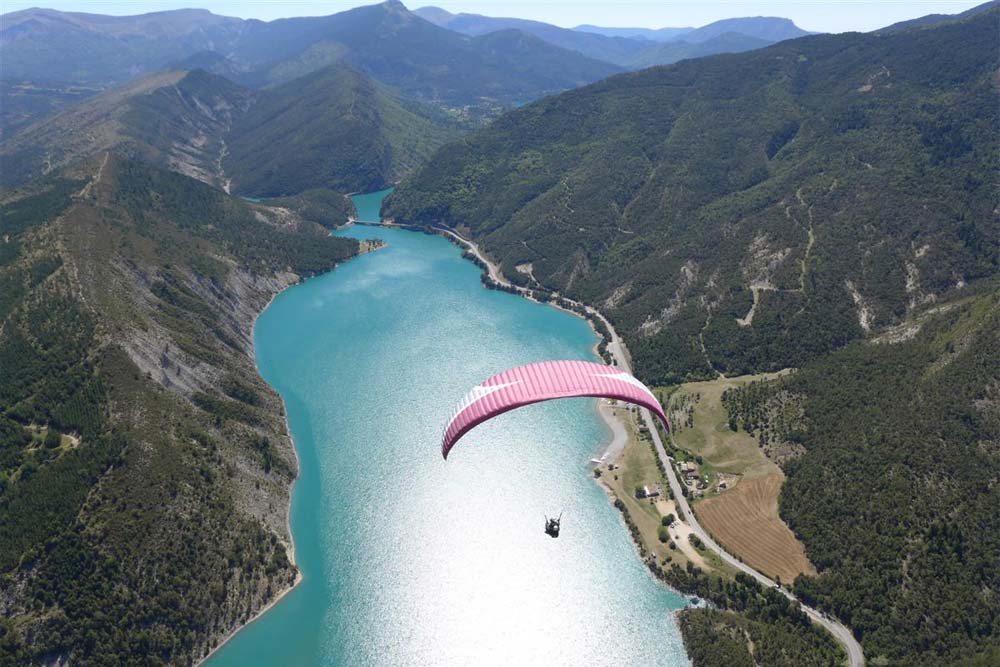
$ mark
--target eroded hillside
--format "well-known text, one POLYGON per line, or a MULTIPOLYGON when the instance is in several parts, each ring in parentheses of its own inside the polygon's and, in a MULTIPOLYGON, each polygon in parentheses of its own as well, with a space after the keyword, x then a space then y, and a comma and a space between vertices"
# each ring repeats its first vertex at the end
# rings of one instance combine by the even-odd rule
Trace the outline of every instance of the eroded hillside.
POLYGON ((794 40, 741 56, 713 57, 621 76, 535 103, 444 149, 390 198, 387 213, 401 222, 444 225, 472 233, 501 263, 510 280, 556 289, 600 307, 627 338, 639 372, 647 381, 664 382, 793 367, 878 328, 899 322, 914 310, 961 293, 967 285, 997 273, 1000 236, 995 185, 998 161, 994 9, 964 22, 928 30, 882 36, 851 34, 794 40))
POLYGON ((8 665, 60 659, 87 664, 185 664, 195 660, 295 581, 287 528, 288 495, 297 467, 278 397, 255 372, 250 331, 256 315, 276 292, 299 279, 328 269, 358 252, 357 242, 330 237, 322 228, 280 211, 248 204, 191 179, 106 153, 7 196, 2 200, 3 238, 0 247, 0 485, 0 566, 3 578, 0 635, 8 665))
POLYGON ((150 75, 85 101, 52 118, 32 125, 1 145, 2 185, 9 187, 24 184, 35 178, 57 172, 72 162, 107 150, 174 170, 220 188, 229 186, 221 162, 227 151, 225 139, 235 119, 241 117, 253 103, 256 94, 225 79, 200 70, 188 71, 171 70, 150 75))

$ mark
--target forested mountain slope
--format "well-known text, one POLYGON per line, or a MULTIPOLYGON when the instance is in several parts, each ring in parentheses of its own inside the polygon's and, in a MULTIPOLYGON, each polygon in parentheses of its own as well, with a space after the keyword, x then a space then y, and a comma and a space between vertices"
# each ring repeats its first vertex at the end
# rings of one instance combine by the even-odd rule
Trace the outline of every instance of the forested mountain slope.
POLYGON ((70 82, 50 82, 15 80, 0 75, 0 141, 33 122, 46 116, 53 115, 65 107, 99 93, 103 90, 103 86, 77 84, 70 82))
POLYGON ((1000 4, 1000 0, 990 0, 956 15, 944 14, 932 14, 909 20, 899 22, 878 30, 884 33, 931 27, 945 23, 960 21, 990 10, 1000 4))
POLYGON ((434 150, 460 134, 457 128, 416 103, 399 100, 359 71, 348 66, 334 65, 278 87, 261 92, 255 104, 237 120, 227 138, 228 153, 222 163, 231 180, 233 192, 264 197, 296 194, 308 189, 325 188, 340 192, 370 191, 382 188, 405 175, 427 160, 434 150))
POLYGON ((108 665, 191 664, 293 582, 296 572, 287 555, 287 508, 296 462, 277 395, 257 375, 252 356, 251 328, 255 316, 274 294, 297 279, 324 271, 358 252, 356 241, 331 237, 322 228, 231 197, 193 179, 105 153, 4 196, 0 203, 0 552, 0 665, 69 664, 108 665))
POLYGON ((246 113, 256 94, 223 78, 200 70, 188 71, 173 70, 153 74, 75 105, 58 115, 28 127, 0 145, 0 185, 11 187, 60 169, 75 160, 90 157, 107 150, 172 169, 219 187, 226 185, 219 163, 226 147, 224 139, 235 119, 246 113))
POLYGON ((728 32, 697 42, 689 42, 682 38, 657 45, 640 53, 629 62, 629 66, 636 69, 650 66, 671 64, 687 59, 697 58, 726 53, 739 53, 769 46, 775 42, 735 32, 728 32))
POLYGON ((794 589, 804 600, 838 616, 858 634, 870 663, 913 666, 992 665, 1000 658, 1000 513, 1000 322, 1000 291, 993 290, 936 308, 872 342, 855 343, 780 380, 740 391, 738 418, 774 430, 772 404, 794 402, 802 407, 801 423, 779 426, 776 431, 801 443, 806 453, 785 466, 788 477, 780 502, 781 515, 801 538, 820 576, 797 578, 794 589))
POLYGON ((435 110, 394 94, 349 65, 333 65, 273 89, 257 92, 202 70, 159 72, 85 101, 52 118, 32 125, 0 145, 3 187, 15 186, 106 150, 183 173, 214 186, 244 195, 265 196, 297 195, 307 190, 326 189, 341 193, 385 187, 422 164, 434 150, 460 133, 457 124, 435 110))
POLYGON ((814 36, 739 55, 708 58, 619 76, 512 111, 485 129, 445 147, 389 199, 385 213, 400 222, 447 225, 471 233, 500 261, 507 276, 526 285, 534 280, 601 307, 627 339, 641 377, 654 382, 797 366, 937 300, 962 294, 968 285, 997 273, 1000 232, 997 215, 998 113, 995 48, 998 9, 960 23, 889 35, 814 36))

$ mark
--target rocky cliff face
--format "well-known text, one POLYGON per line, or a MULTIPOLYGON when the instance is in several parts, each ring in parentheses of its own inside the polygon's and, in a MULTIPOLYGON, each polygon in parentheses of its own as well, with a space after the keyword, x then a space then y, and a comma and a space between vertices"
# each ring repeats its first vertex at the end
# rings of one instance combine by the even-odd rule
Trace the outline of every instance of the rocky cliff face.
POLYGON ((35 664, 60 660, 81 664, 124 664, 135 655, 164 664, 187 664, 201 657, 296 581, 287 521, 289 493, 298 468, 279 396, 256 374, 251 333, 255 318, 277 292, 358 252, 357 242, 332 238, 323 229, 292 214, 242 202, 191 179, 106 154, 51 179, 10 194, 0 204, 13 232, 5 235, 0 264, 0 375, 3 497, 0 501, 0 567, 3 584, 0 664, 35 664))

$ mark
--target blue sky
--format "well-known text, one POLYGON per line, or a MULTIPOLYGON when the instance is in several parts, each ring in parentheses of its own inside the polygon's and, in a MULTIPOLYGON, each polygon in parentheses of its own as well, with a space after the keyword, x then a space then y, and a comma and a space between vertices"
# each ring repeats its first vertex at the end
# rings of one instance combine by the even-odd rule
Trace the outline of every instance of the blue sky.
MULTIPOLYGON (((431 4, 451 11, 535 19, 569 27, 584 23, 611 26, 661 27, 666 26, 699 26, 722 18, 763 15, 790 17, 803 29, 826 32, 867 31, 899 21, 932 13, 959 13, 986 0, 636 0, 412 0, 403 2, 410 8, 431 4)), ((363 4, 373 3, 361 0, 13 0, 3 0, 2 7, 5 12, 37 5, 65 11, 81 11, 109 14, 131 14, 186 7, 202 7, 223 15, 270 20, 274 18, 331 14, 363 4)))

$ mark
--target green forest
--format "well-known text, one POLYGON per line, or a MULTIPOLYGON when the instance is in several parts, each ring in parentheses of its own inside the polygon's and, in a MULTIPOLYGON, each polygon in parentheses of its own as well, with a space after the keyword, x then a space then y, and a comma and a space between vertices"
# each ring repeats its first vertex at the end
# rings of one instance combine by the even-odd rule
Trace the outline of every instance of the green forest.
POLYGON ((459 127, 435 110, 412 101, 401 101, 362 72, 346 65, 335 65, 307 75, 270 90, 262 91, 256 103, 234 125, 227 138, 228 152, 222 166, 233 178, 233 189, 241 194, 265 197, 295 195, 307 190, 323 188, 343 193, 378 190, 397 180, 427 159, 432 151, 458 135, 459 127))
POLYGON ((898 323, 913 308, 961 294, 962 287, 998 273, 1000 232, 994 216, 1000 113, 996 104, 994 50, 998 8, 963 22, 912 32, 818 36, 782 43, 746 54, 705 58, 618 76, 529 105, 442 149, 415 176, 403 182, 387 202, 386 215, 408 224, 442 224, 471 232, 515 282, 528 279, 513 268, 528 261, 541 284, 601 308, 627 340, 641 378, 657 384, 799 366, 880 327, 898 323))
POLYGON ((1000 602, 996 595, 1000 554, 1000 440, 1000 292, 993 291, 946 306, 923 320, 912 339, 891 343, 855 343, 778 380, 748 385, 726 397, 731 417, 741 429, 793 438, 804 446, 804 453, 784 465, 788 478, 780 499, 780 513, 804 544, 820 576, 797 578, 793 590, 808 604, 815 605, 844 621, 861 640, 869 659, 895 665, 990 664, 1000 653, 1000 602), (766 404, 779 393, 797 397, 804 410, 792 429, 766 404))
POLYGON ((788 479, 780 500, 780 512, 805 545, 820 574, 817 579, 801 578, 795 584, 796 593, 843 619, 861 639, 869 656, 904 665, 950 665, 981 652, 995 656, 1000 642, 1000 601, 997 597, 1000 553, 1000 441, 1000 386, 1000 293, 995 292, 965 303, 927 322, 916 338, 892 345, 857 344, 799 371, 789 381, 789 390, 805 396, 805 454, 785 467, 788 479))
POLYGON ((277 397, 257 376, 238 325, 224 314, 233 304, 236 273, 266 279, 284 270, 306 278, 356 254, 356 241, 334 238, 312 222, 290 227, 266 222, 248 204, 186 177, 110 156, 7 195, 0 205, 7 240, 0 267, 4 298, 0 315, 0 581, 6 593, 0 629, 0 664, 20 667, 60 653, 80 665, 159 665, 188 663, 204 654, 210 641, 242 622, 296 575, 276 528, 239 511, 248 483, 285 506, 288 483, 295 473, 277 397), (136 348, 163 336, 156 375, 137 366, 136 348), (190 395, 172 382, 207 365, 202 392, 190 395), (255 479, 242 481, 236 471, 248 467, 255 479), (87 188, 86 172, 101 174, 87 188))
POLYGON ((756 667, 762 665, 773 667, 827 666, 832 667, 842 664, 842 656, 833 649, 829 639, 814 631, 810 631, 785 619, 757 620, 746 615, 706 608, 686 610, 679 617, 686 648, 695 667, 756 667))

